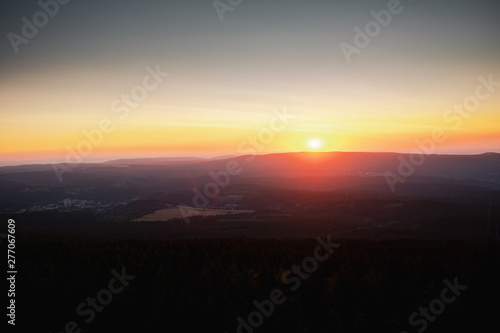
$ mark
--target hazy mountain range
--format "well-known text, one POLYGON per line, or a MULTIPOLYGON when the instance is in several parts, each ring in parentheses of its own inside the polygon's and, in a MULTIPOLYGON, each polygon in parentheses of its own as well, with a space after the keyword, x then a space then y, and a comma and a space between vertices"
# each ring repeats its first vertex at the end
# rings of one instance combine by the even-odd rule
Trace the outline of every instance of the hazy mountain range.
POLYGON ((215 180, 210 175, 227 173, 228 167, 234 169, 227 182, 227 189, 239 186, 266 188, 329 191, 343 189, 387 193, 392 193, 386 175, 403 176, 404 182, 395 183, 394 194, 407 195, 442 196, 470 194, 470 198, 476 198, 478 193, 496 196, 500 188, 500 153, 488 153, 477 155, 421 155, 423 163, 414 166, 411 175, 407 175, 409 161, 417 159, 407 154, 387 153, 332 152, 328 153, 291 153, 214 158, 210 159, 190 158, 122 159, 100 163, 27 165, 0 167, 0 200, 1 204, 21 202, 45 202, 68 197, 90 199, 137 197, 146 197, 156 192, 171 193, 185 191, 189 192, 196 188, 203 192, 203 186, 215 180), (65 171, 58 178, 54 168, 65 171), (401 166, 406 163, 406 169, 401 166))

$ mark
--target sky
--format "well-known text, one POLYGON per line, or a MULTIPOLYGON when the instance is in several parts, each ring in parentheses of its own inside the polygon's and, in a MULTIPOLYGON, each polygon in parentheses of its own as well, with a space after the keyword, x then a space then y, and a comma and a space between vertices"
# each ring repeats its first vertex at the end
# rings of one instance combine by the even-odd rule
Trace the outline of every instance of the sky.
POLYGON ((473 154, 500 150, 500 5, 499 1, 405 0, 398 1, 308 0, 189 0, 165 1, 58 0, 25 1, 5 0, 0 16, 0 165, 63 162, 92 162, 124 157, 185 156, 210 156, 303 151, 364 151, 419 152, 454 154, 473 154))

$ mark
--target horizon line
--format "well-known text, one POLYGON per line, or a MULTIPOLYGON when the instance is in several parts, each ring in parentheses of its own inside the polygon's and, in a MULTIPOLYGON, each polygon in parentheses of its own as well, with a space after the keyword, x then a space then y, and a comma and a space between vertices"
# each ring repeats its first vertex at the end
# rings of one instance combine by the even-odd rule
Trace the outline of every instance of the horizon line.
MULTIPOLYGON (((120 156, 89 159, 79 163, 74 162, 70 163, 63 161, 53 161, 49 162, 44 160, 29 161, 15 161, 4 163, 0 161, 0 168, 5 167, 16 167, 34 165, 55 165, 62 164, 71 165, 94 164, 102 164, 122 160, 147 160, 172 159, 179 159, 179 161, 183 161, 183 159, 195 159, 210 160, 219 159, 221 160, 235 158, 252 155, 252 154, 234 155, 236 154, 199 154, 185 155, 179 154, 177 155, 151 156, 141 157, 136 156, 132 157, 120 156)), ((475 156, 489 154, 500 154, 500 151, 469 152, 457 153, 448 152, 432 153, 428 154, 421 151, 419 153, 409 152, 387 151, 344 151, 339 150, 335 151, 305 151, 283 152, 270 152, 253 154, 259 156, 286 154, 320 154, 343 153, 374 154, 388 154, 411 155, 416 154, 421 155, 467 156, 475 156)))

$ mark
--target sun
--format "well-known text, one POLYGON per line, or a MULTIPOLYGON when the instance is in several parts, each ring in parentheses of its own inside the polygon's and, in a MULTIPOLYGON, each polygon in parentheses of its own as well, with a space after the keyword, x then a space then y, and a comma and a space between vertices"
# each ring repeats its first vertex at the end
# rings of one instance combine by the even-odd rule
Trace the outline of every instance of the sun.
POLYGON ((312 139, 310 140, 309 140, 308 144, 311 149, 317 149, 321 147, 322 143, 320 140, 316 139, 312 139))

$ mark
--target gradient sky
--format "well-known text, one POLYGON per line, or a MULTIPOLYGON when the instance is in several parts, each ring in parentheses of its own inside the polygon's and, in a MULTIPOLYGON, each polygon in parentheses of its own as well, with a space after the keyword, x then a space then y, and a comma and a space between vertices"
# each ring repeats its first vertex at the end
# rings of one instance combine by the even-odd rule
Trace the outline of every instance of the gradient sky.
POLYGON ((498 1, 459 1, 401 0, 403 9, 348 64, 339 46, 342 42, 353 44, 355 26, 362 28, 373 19, 369 11, 387 9, 387 1, 245 0, 220 20, 211 0, 139 1, 73 0, 59 8, 59 12, 15 53, 7 34, 11 32, 21 35, 22 17, 32 18, 40 8, 36 1, 4 0, 0 18, 0 164, 65 161, 68 147, 75 150, 85 138, 81 131, 97 128, 102 119, 109 118, 115 129, 103 135, 103 142, 93 146, 83 160, 89 162, 119 157, 238 154, 241 145, 268 125, 276 110, 286 109, 296 116, 283 131, 274 133, 274 140, 261 146, 260 153, 312 150, 307 143, 316 138, 322 143, 318 151, 386 151, 411 152, 417 148, 415 141, 428 139, 435 128, 443 128, 449 137, 436 146, 436 153, 465 153, 500 152, 500 86, 454 129, 455 122, 445 122, 442 114, 474 93, 480 76, 492 75, 494 81, 500 81, 500 5, 498 1), (112 107, 113 101, 142 83, 147 67, 158 66, 170 75, 122 120, 112 107))

